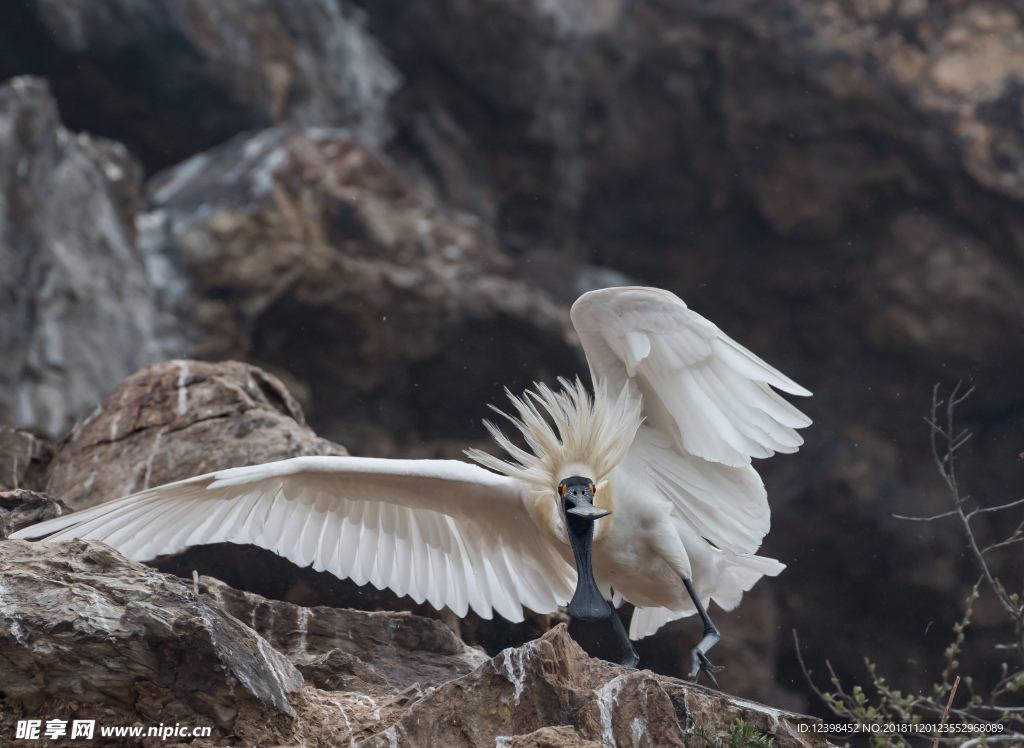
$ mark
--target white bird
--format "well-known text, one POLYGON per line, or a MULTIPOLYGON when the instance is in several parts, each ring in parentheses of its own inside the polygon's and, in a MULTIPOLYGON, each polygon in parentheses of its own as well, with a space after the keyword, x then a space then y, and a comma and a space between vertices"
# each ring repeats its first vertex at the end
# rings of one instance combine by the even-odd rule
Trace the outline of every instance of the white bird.
POLYGON ((766 491, 750 460, 795 451, 803 441, 796 430, 811 421, 771 388, 806 397, 811 393, 739 345, 669 292, 652 288, 628 287, 593 291, 576 300, 571 314, 589 363, 595 391, 592 398, 578 380, 557 393, 542 384, 520 398, 509 394, 517 414, 509 417, 530 447, 520 450, 490 422, 486 426, 512 462, 472 449, 466 455, 484 467, 453 460, 411 460, 316 456, 224 470, 164 485, 26 528, 11 537, 102 540, 130 558, 144 561, 200 544, 223 542, 254 544, 314 568, 465 615, 469 607, 486 619, 495 611, 513 622, 523 620, 523 606, 547 614, 568 602, 570 615, 587 621, 611 617, 624 649, 624 665, 639 662, 630 640, 650 635, 666 622, 697 613, 704 623, 704 637, 693 650, 691 678, 715 670, 705 654, 720 638, 705 609, 711 599, 730 611, 761 576, 776 576, 784 567, 779 561, 755 555, 771 523, 766 491), (628 637, 606 598, 635 604, 628 637))

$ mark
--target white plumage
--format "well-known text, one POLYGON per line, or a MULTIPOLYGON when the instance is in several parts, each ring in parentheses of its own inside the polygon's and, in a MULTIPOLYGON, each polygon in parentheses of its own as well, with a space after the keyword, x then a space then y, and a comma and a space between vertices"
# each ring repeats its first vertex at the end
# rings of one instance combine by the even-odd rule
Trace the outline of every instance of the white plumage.
POLYGON ((493 425, 488 426, 513 463, 471 449, 469 456, 487 468, 451 460, 392 460, 352 457, 303 457, 262 465, 224 470, 148 490, 24 529, 12 537, 87 538, 102 540, 133 559, 146 560, 194 545, 226 541, 259 545, 302 564, 464 614, 471 608, 486 619, 495 611, 512 621, 523 620, 523 605, 539 613, 552 612, 571 598, 577 579, 558 483, 571 476, 585 476, 594 483, 593 504, 613 512, 593 524, 593 573, 604 596, 636 604, 629 637, 645 637, 670 620, 698 612, 682 580, 690 579, 703 605, 711 598, 728 611, 761 576, 779 574, 782 563, 755 555, 770 524, 766 492, 750 458, 795 451, 803 441, 796 431, 811 421, 772 389, 806 397, 810 393, 742 347, 668 291, 634 287, 590 291, 573 304, 572 318, 588 358, 595 389, 592 398, 578 381, 557 393, 542 385, 513 402, 518 415, 510 417, 531 448, 519 450, 493 425))

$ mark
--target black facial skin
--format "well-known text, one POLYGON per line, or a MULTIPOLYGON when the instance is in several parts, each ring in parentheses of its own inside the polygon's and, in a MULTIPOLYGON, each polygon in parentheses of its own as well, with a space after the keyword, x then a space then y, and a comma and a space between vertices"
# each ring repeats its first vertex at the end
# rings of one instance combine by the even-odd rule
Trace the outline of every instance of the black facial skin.
POLYGON ((595 622, 609 618, 613 612, 611 606, 600 593, 593 575, 592 564, 594 521, 612 512, 594 506, 593 481, 587 478, 575 476, 563 480, 559 490, 562 495, 562 505, 569 541, 574 554, 578 575, 577 588, 568 606, 568 612, 573 618, 586 622, 595 622))

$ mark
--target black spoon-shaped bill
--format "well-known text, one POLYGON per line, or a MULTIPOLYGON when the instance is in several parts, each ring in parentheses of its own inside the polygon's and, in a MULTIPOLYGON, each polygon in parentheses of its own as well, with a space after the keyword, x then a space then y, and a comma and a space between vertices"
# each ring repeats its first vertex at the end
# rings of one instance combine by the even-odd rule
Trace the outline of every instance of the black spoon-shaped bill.
POLYGON ((592 555, 594 528, 594 521, 611 513, 609 510, 593 506, 589 498, 572 491, 564 496, 565 517, 567 532, 575 560, 578 576, 576 590, 568 606, 568 612, 573 618, 586 622, 594 622, 606 619, 613 614, 612 607, 601 593, 594 578, 592 566, 592 555))

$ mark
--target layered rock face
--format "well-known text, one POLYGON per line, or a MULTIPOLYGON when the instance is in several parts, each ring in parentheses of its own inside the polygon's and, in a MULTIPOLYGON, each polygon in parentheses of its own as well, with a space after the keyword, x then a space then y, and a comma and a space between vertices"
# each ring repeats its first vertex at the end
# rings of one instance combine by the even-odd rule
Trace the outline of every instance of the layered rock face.
MULTIPOLYGON (((812 739, 814 719, 755 705, 645 671, 630 671, 587 657, 561 626, 520 648, 509 648, 493 659, 465 645, 441 622, 403 614, 300 607, 236 591, 215 580, 197 577, 194 583, 161 574, 122 557, 104 544, 86 540, 52 544, 10 540, 0 543, 3 599, 0 608, 0 672, 4 674, 0 731, 13 736, 18 719, 95 721, 95 737, 101 727, 182 725, 210 729, 189 745, 417 746, 568 745, 682 746, 692 725, 726 726, 736 717, 774 735, 782 748, 819 748, 825 741, 812 739)), ((47 740, 56 747, 80 744, 69 733, 47 740)), ((129 745, 132 739, 114 739, 104 745, 129 745)))
MULTIPOLYGON (((762 581, 735 614, 712 613, 737 647, 721 680, 725 689, 796 709, 808 703, 787 631, 797 627, 813 667, 829 658, 842 676, 863 682, 865 653, 893 683, 929 690, 976 570, 965 561, 957 527, 895 521, 892 515, 932 515, 948 509, 922 424, 934 384, 966 379, 979 390, 960 412, 975 436, 960 465, 961 484, 985 506, 1018 498, 1024 291, 1024 20, 1012 2, 739 0, 490 2, 278 0, 86 3, 36 1, 0 4, 0 78, 19 75, 0 90, 0 420, 17 431, 0 431, 0 485, 50 495, 0 499, 0 532, 56 511, 50 499, 81 507, 195 471, 344 447, 364 456, 457 457, 470 444, 484 445, 486 406, 534 381, 585 373, 565 310, 586 289, 631 280, 667 288, 816 394, 805 406, 816 422, 801 453, 761 464, 775 516, 764 550, 790 567, 779 579, 762 581), (168 359, 182 360, 140 373, 116 389, 126 409, 108 404, 74 431, 51 465, 52 446, 141 366, 168 359), (220 372, 195 381, 199 360, 240 359, 273 373, 220 372), (294 416, 298 402, 313 430, 294 416)), ((291 569, 277 569, 265 593, 307 602, 411 607, 291 569)), ((644 662, 665 673, 684 672, 696 628, 682 621, 639 645, 644 662)), ((981 606, 962 661, 999 666, 989 645, 1003 620, 981 606)), ((462 633, 489 648, 534 637, 551 622, 491 630, 469 619, 462 633)), ((246 563, 275 563, 217 549, 202 570, 244 581, 246 563)), ((1004 537, 1020 520, 990 516, 978 526, 984 536, 1004 537)), ((1006 577, 1020 579, 1019 556, 992 559, 1006 577)), ((187 577, 196 555, 168 562, 187 577)), ((545 741, 580 740, 555 731, 545 741)))

